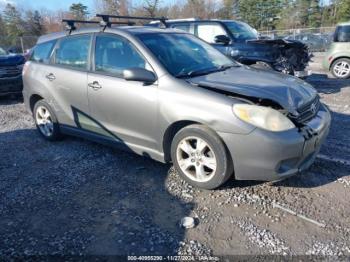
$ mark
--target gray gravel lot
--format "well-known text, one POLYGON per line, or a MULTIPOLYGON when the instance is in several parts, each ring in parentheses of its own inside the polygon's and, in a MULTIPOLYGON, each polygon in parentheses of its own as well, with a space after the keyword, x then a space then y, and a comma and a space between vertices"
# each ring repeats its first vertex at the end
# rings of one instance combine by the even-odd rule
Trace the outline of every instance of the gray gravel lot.
POLYGON ((350 256, 350 80, 338 80, 330 78, 319 66, 320 53, 310 66, 316 72, 307 79, 319 92, 323 101, 331 108, 333 120, 330 134, 315 163, 308 171, 284 181, 269 183, 229 181, 223 188, 213 191, 206 191, 193 188, 181 180, 171 166, 158 163, 148 159, 83 140, 69 137, 60 142, 52 143, 43 140, 36 131, 30 114, 26 112, 23 102, 0 98, 0 256, 27 255, 170 255, 180 254, 185 255, 264 255, 268 254, 350 256), (192 229, 180 229, 179 222, 185 215, 196 218, 197 226, 192 229), (275 204, 326 225, 321 227, 298 216, 294 216, 279 208, 275 204))

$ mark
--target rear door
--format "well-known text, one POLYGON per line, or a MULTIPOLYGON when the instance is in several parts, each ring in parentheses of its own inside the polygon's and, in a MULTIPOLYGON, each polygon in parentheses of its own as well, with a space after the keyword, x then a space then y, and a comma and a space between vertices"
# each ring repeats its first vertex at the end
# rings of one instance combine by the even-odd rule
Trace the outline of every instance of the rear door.
POLYGON ((141 82, 124 80, 122 76, 123 70, 130 68, 144 68, 148 70, 153 71, 151 67, 137 49, 130 41, 123 37, 115 34, 100 33, 96 35, 93 71, 88 76, 88 93, 91 116, 90 120, 96 125, 92 130, 110 138, 121 142, 144 146, 151 148, 156 148, 157 111, 158 106, 157 99, 157 84, 146 85, 141 82))
POLYGON ((89 69, 89 61, 92 38, 92 34, 84 34, 80 35, 75 35, 62 38, 55 49, 51 65, 46 68, 45 77, 51 92, 56 102, 57 106, 56 111, 59 116, 60 123, 70 126, 77 127, 81 127, 81 123, 78 113, 87 114, 89 113, 87 94, 87 72, 89 69))

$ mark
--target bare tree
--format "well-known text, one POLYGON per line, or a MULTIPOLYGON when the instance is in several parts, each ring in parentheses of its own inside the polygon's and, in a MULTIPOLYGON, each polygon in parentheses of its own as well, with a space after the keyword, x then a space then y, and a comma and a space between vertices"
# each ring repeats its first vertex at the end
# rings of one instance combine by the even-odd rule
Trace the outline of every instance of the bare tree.
POLYGON ((101 13, 113 15, 128 15, 129 11, 130 1, 126 0, 96 0, 94 1, 96 12, 101 13))
POLYGON ((161 0, 144 0, 144 3, 143 8, 148 16, 153 17, 155 17, 157 13, 158 10, 159 12, 159 7, 161 0))
POLYGON ((220 2, 216 0, 187 0, 186 4, 184 5, 183 10, 182 12, 184 17, 196 17, 206 19, 215 18, 216 14, 220 7, 220 2))

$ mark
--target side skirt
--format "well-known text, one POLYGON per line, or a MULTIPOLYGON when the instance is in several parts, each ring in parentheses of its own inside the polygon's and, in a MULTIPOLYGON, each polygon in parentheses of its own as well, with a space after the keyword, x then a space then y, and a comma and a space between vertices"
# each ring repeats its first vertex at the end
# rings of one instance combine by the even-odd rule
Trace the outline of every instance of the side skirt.
POLYGON ((60 131, 65 134, 85 139, 101 144, 114 147, 114 148, 129 152, 132 152, 152 159, 160 162, 165 163, 164 154, 161 152, 152 149, 137 145, 128 143, 118 139, 114 139, 98 134, 82 129, 60 124, 60 131))

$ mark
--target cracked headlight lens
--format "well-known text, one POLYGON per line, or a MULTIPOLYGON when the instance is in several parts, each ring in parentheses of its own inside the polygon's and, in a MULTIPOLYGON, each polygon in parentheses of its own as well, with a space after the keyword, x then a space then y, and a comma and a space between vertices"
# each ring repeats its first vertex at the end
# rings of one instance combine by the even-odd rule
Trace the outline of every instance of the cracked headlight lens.
POLYGON ((267 107, 254 105, 244 104, 235 104, 233 107, 234 114, 240 119, 257 127, 267 130, 276 132, 281 131, 285 131, 296 127, 291 120, 277 110, 267 107))

